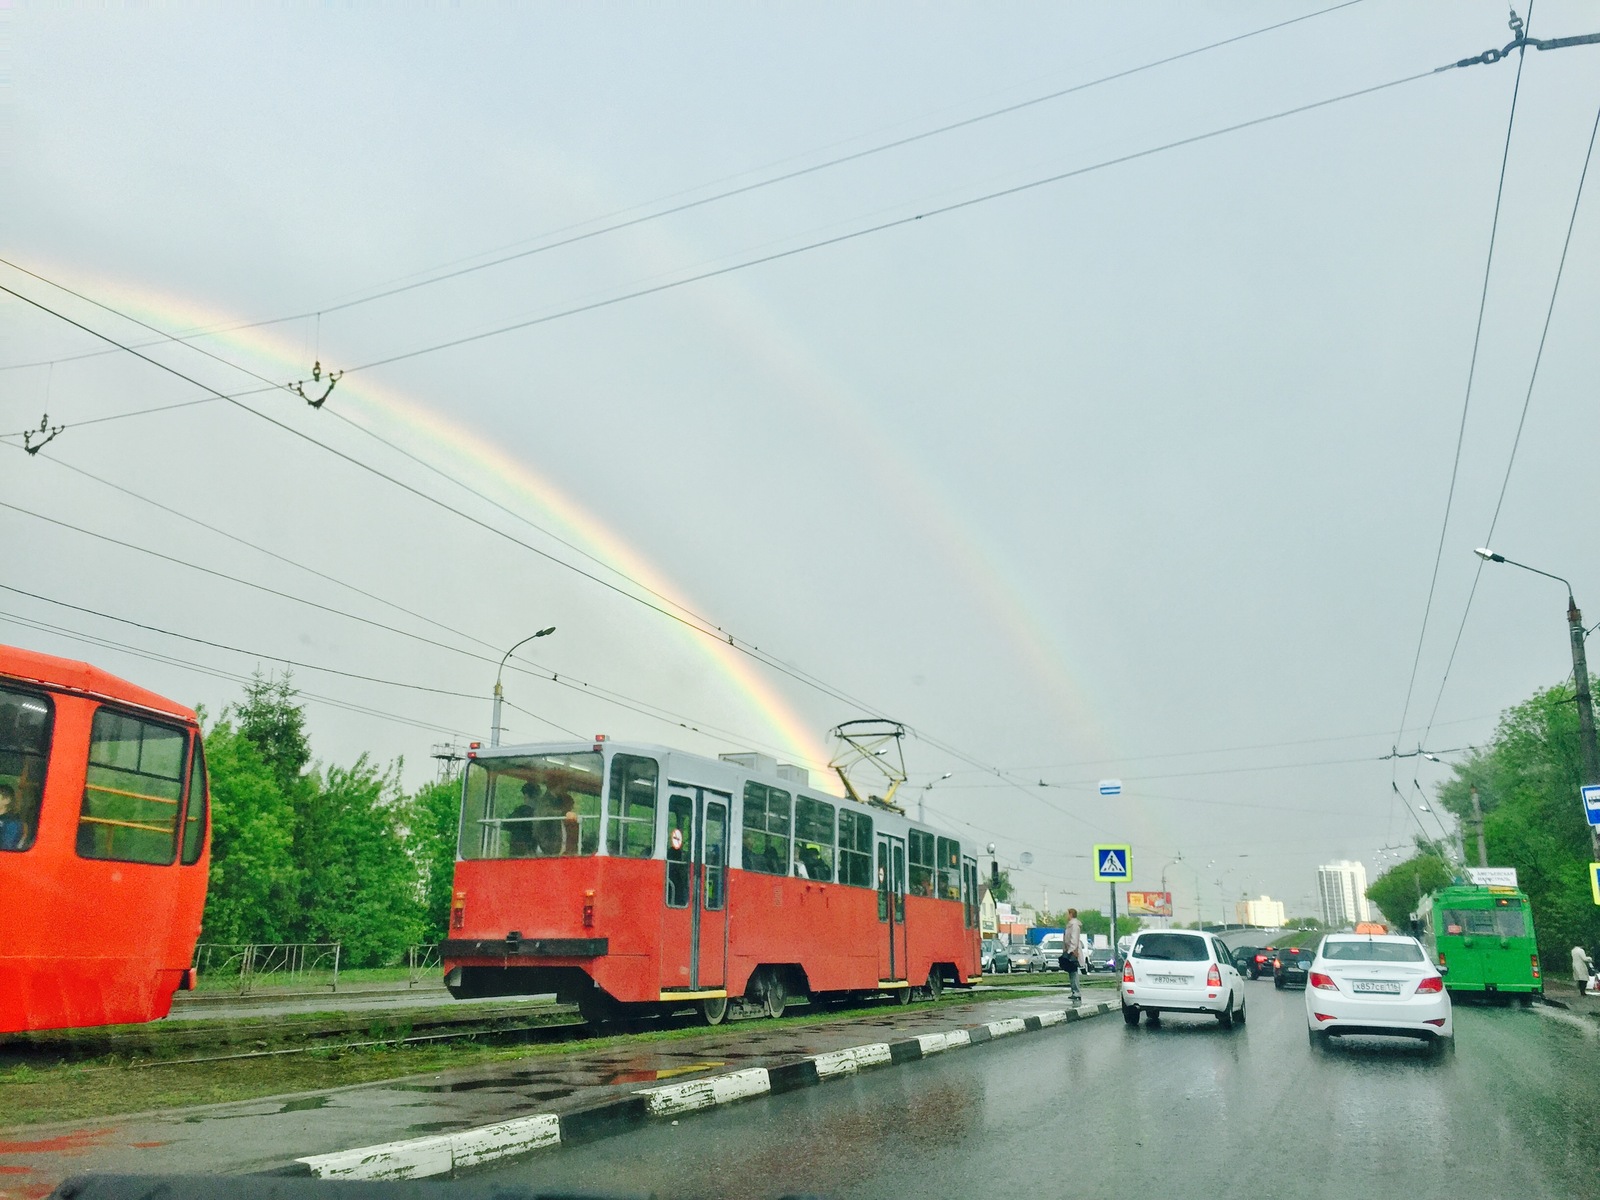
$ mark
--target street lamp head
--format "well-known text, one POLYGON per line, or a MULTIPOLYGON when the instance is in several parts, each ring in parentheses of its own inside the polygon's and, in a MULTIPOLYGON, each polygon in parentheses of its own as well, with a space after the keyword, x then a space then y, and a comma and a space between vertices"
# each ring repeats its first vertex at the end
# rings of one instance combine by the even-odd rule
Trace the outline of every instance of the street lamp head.
POLYGON ((553 626, 542 629, 533 635, 535 637, 543 637, 552 634, 557 630, 553 626))
POLYGON ((1488 548, 1478 548, 1473 552, 1484 560, 1497 563, 1502 563, 1506 561, 1504 556, 1493 552, 1488 548))

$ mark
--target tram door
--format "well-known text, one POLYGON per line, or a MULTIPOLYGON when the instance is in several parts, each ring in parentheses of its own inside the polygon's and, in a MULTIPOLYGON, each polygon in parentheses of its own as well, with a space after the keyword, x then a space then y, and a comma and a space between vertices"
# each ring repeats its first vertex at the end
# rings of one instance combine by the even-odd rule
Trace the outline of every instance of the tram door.
POLYGON ((879 959, 879 979, 884 982, 907 979, 907 940, 905 920, 905 888, 906 866, 905 842, 903 838, 880 834, 877 839, 878 914, 881 928, 879 959))
POLYGON ((696 788, 670 793, 667 806, 666 882, 661 959, 661 990, 717 990, 725 985, 728 809, 728 797, 696 788))

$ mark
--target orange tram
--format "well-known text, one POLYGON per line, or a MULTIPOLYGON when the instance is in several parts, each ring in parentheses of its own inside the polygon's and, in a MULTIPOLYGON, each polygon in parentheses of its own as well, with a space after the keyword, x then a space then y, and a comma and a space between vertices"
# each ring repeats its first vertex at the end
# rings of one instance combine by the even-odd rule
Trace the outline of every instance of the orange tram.
POLYGON ((954 838, 910 820, 897 808, 838 798, 811 788, 808 771, 753 753, 712 759, 658 746, 614 743, 600 736, 592 742, 472 749, 465 774, 449 934, 441 952, 447 986, 456 997, 554 993, 594 1023, 693 1007, 708 1025, 723 1022, 733 1003, 778 1017, 792 999, 823 1002, 888 991, 901 1001, 976 982, 980 972, 977 863, 954 838))
POLYGON ((191 961, 202 918, 208 871, 208 792, 196 713, 87 664, 0 645, 0 1033, 154 1020, 168 1014, 175 989, 193 987, 191 961))

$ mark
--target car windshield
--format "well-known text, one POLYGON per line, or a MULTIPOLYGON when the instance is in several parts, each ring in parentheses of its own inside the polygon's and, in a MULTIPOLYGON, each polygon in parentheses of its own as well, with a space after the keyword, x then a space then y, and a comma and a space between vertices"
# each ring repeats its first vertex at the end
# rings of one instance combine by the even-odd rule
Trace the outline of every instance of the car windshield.
POLYGON ((1206 961, 1210 957, 1205 939, 1198 936, 1170 933, 1148 933, 1140 936, 1134 945, 1133 957, 1156 960, 1193 962, 1206 961))
POLYGON ((1329 940, 1322 948, 1322 956, 1328 960, 1385 963, 1411 963, 1425 961, 1420 945, 1414 942, 1389 942, 1352 940, 1329 940))

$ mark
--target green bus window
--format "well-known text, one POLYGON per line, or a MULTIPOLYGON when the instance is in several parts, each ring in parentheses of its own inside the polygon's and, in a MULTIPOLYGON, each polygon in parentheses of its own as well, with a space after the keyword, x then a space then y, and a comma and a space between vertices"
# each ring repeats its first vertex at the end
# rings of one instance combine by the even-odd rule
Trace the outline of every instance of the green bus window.
POLYGON ((47 765, 51 748, 53 707, 48 697, 42 694, 0 687, 0 851, 26 851, 33 845, 37 830, 47 765))
POLYGON ((873 827, 872 817, 843 808, 838 815, 839 841, 839 863, 838 882, 854 886, 870 888, 875 886, 872 861, 873 827))
POLYGON ((693 801, 689 796, 674 795, 669 798, 667 817, 668 837, 666 856, 666 903, 667 907, 682 908, 689 906, 690 866, 693 833, 692 829, 693 801))
POLYGON ((194 740, 190 777, 189 799, 185 814, 181 860, 184 865, 192 865, 198 861, 204 849, 209 800, 208 776, 200 737, 196 736, 194 740))
POLYGON ((795 803, 795 874, 813 880, 830 882, 833 878, 835 805, 800 795, 795 803))
POLYGON ((961 858, 959 842, 953 839, 941 837, 937 839, 937 857, 936 894, 939 898, 959 901, 961 897, 961 858))
POLYGON ((919 896, 934 896, 935 837, 930 833, 913 829, 909 831, 910 893, 919 896))
POLYGON ((743 807, 742 867, 746 870, 786 876, 789 872, 790 830, 790 793, 749 780, 745 785, 743 807))
POLYGON ((77 853, 84 858, 166 865, 176 858, 179 815, 189 759, 188 735, 184 730, 102 707, 93 716, 85 786, 76 841, 77 853))
POLYGON ((612 759, 607 805, 607 852, 610 856, 644 858, 653 857, 659 768, 656 760, 647 757, 618 753, 612 759))

